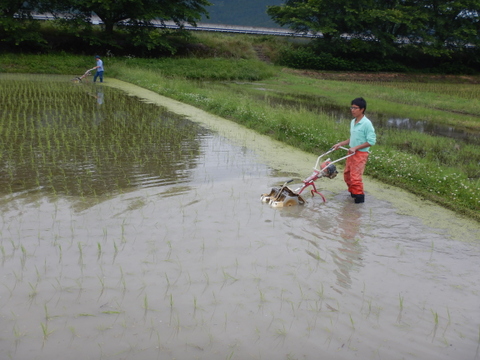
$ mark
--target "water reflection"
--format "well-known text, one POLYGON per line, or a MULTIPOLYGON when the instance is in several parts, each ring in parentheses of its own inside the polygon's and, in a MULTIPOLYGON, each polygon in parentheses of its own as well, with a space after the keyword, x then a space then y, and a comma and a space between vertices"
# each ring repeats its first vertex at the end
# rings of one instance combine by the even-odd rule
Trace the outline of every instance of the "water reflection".
POLYGON ((306 205, 287 208, 282 208, 275 210, 280 216, 283 222, 292 223, 296 225, 306 222, 304 226, 300 226, 301 230, 288 232, 288 236, 305 244, 305 253, 319 263, 332 263, 333 267, 329 271, 335 275, 335 286, 332 285, 332 289, 341 294, 346 290, 355 286, 355 278, 353 273, 358 273, 363 266, 363 259, 366 249, 362 242, 361 228, 365 228, 365 215, 360 206, 349 199, 343 199, 339 202, 340 208, 333 209, 333 203, 324 203, 318 198, 309 198, 306 205))
POLYGON ((405 118, 389 118, 378 114, 375 120, 375 125, 381 127, 393 129, 408 130, 439 136, 451 138, 474 144, 480 144, 480 137, 475 133, 449 126, 434 124, 428 121, 405 118))
MULTIPOLYGON (((102 87, 100 86, 99 86, 95 88, 95 91, 91 92, 89 90, 88 95, 89 95, 96 99, 97 108, 103 105, 104 103, 104 92, 102 87)), ((104 121, 103 111, 94 111, 92 115, 93 123, 94 126, 98 126, 100 123, 104 121)))
POLYGON ((104 93, 102 87, 98 87, 97 89, 96 87, 96 93, 91 94, 96 100, 98 105, 102 105, 104 102, 104 93))
POLYGON ((345 289, 350 289, 352 284, 351 271, 358 271, 358 268, 362 266, 362 256, 363 248, 360 242, 359 231, 362 221, 362 217, 361 208, 357 205, 349 201, 344 203, 342 208, 337 217, 340 239, 338 240, 339 246, 335 251, 330 251, 333 261, 338 268, 333 271, 337 278, 336 284, 345 289))

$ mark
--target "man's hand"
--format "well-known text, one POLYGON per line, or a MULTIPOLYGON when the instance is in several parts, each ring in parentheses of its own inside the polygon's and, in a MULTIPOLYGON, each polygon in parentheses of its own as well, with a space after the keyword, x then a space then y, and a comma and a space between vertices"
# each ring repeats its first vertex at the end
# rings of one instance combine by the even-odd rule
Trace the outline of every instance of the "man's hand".
POLYGON ((332 146, 332 149, 337 150, 339 150, 337 149, 343 146, 345 146, 349 144, 350 140, 348 139, 349 140, 342 141, 332 146))

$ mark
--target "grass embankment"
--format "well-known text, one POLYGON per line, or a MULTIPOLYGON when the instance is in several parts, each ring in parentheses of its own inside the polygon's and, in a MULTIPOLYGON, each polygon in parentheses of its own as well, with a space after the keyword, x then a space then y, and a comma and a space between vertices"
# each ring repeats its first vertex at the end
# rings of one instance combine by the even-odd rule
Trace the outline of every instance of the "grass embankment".
MULTIPOLYGON (((158 93, 198 107, 210 112, 233 120, 257 131, 315 154, 325 151, 333 144, 348 137, 348 121, 338 121, 337 117, 322 109, 317 104, 322 103, 345 108, 347 117, 351 98, 362 96, 368 100, 368 115, 375 123, 375 114, 380 113, 394 117, 428 120, 439 124, 460 126, 477 132, 480 128, 480 120, 475 111, 480 105, 477 86, 462 85, 462 92, 456 90, 460 87, 450 84, 437 83, 432 90, 432 84, 358 81, 353 73, 351 81, 338 81, 317 79, 296 74, 253 59, 242 59, 235 55, 233 59, 217 58, 163 59, 105 58, 106 75, 130 82, 158 93), (297 99, 296 105, 276 101, 279 97, 285 99, 297 99)), ((480 147, 463 142, 416 132, 377 128, 378 143, 373 149, 366 173, 386 183, 401 187, 455 211, 480 221, 480 147)), ((54 56, 10 57, 3 54, 0 58, 0 71, 81 74, 94 62, 91 57, 54 56)))

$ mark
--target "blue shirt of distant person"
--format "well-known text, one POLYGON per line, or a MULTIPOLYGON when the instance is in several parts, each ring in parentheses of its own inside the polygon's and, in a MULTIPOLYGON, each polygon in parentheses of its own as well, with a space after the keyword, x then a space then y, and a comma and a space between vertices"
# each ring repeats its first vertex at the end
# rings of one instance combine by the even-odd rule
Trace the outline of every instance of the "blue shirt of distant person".
POLYGON ((103 77, 104 71, 103 62, 99 56, 98 55, 95 57, 96 61, 96 66, 93 68, 96 69, 96 72, 94 76, 93 82, 97 82, 96 81, 98 77, 101 83, 103 82, 103 77))

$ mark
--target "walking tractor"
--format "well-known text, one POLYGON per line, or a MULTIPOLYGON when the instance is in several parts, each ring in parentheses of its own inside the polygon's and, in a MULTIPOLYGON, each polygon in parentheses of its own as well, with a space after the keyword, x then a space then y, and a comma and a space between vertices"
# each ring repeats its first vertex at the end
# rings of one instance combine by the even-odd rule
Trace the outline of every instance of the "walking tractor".
MULTIPOLYGON (((310 191, 312 196, 316 194, 320 195, 324 202, 327 202, 323 194, 317 190, 315 183, 319 178, 326 177, 331 179, 335 178, 338 173, 334 164, 353 155, 355 153, 349 154, 334 161, 331 161, 329 157, 323 162, 321 162, 324 157, 334 151, 333 147, 330 150, 318 157, 312 174, 303 181, 303 185, 294 190, 290 189, 287 185, 293 181, 293 179, 287 181, 280 187, 273 187, 269 193, 261 195, 261 201, 275 208, 286 207, 298 205, 303 205, 307 202, 301 195, 306 188, 311 187, 310 191)), ((340 147, 342 149, 348 151, 348 148, 340 147)))

